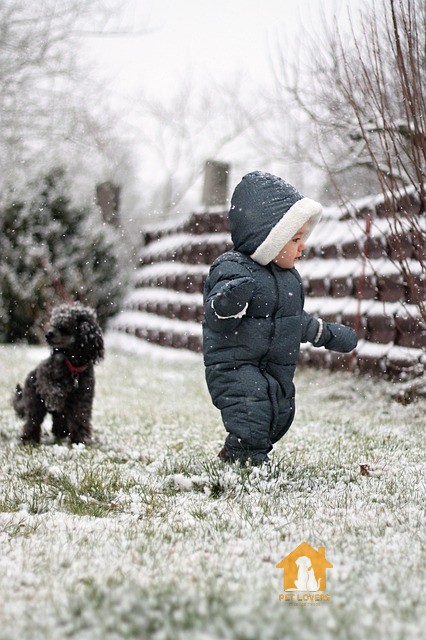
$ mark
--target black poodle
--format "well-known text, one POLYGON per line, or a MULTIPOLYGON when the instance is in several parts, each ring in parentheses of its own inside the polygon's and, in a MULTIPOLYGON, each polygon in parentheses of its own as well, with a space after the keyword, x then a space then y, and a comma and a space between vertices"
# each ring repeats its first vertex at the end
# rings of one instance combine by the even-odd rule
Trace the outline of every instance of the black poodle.
POLYGON ((25 421, 21 438, 24 443, 40 443, 41 425, 47 412, 52 413, 52 433, 58 438, 69 437, 72 443, 91 443, 91 417, 95 386, 94 365, 104 357, 104 344, 101 330, 98 324, 95 311, 78 303, 70 305, 64 304, 53 309, 46 337, 47 342, 52 349, 50 356, 28 375, 23 388, 17 385, 13 399, 13 405, 17 415, 25 421))

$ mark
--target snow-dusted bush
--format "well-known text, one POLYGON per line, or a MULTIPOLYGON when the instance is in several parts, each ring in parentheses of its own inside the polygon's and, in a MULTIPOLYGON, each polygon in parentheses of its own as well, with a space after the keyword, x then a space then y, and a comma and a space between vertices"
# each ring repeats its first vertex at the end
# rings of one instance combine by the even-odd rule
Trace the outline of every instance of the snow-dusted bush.
POLYGON ((34 194, 26 200, 11 201, 0 213, 0 291, 1 295, 0 316, 0 340, 8 342, 25 339, 29 342, 39 341, 43 324, 52 307, 59 302, 77 300, 96 308, 101 325, 117 311, 123 291, 120 261, 120 233, 103 222, 98 208, 92 203, 85 206, 74 206, 69 195, 64 170, 58 169, 41 178, 38 184, 32 182, 27 192, 34 194))

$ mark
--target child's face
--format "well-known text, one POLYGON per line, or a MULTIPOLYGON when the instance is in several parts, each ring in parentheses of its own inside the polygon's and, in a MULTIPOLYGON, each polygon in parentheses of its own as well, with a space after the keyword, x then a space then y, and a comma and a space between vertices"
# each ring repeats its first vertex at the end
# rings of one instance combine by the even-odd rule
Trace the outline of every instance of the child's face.
POLYGON ((285 244, 280 252, 273 261, 278 266, 283 269, 289 269, 293 268, 296 261, 302 256, 302 252, 305 246, 304 241, 304 235, 307 231, 308 223, 305 223, 287 244, 285 244))

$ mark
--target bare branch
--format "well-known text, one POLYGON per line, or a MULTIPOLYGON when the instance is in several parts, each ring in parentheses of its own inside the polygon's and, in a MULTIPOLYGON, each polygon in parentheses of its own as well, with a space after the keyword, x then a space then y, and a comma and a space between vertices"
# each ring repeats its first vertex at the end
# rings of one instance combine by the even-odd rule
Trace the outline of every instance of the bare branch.
MULTIPOLYGON (((326 44, 320 54, 316 42, 311 41, 308 70, 300 67, 288 70, 283 53, 277 56, 279 64, 276 70, 279 81, 277 88, 282 117, 289 112, 289 98, 305 114, 316 140, 305 146, 304 155, 314 165, 318 166, 318 156, 327 169, 328 177, 338 194, 349 199, 352 179, 361 170, 365 172, 365 192, 358 195, 369 195, 373 181, 377 180, 384 198, 391 233, 397 243, 402 228, 411 230, 414 239, 424 241, 425 232, 419 215, 401 207, 406 186, 414 188, 419 197, 421 212, 426 211, 426 102, 424 90, 426 83, 426 6, 422 0, 377 0, 361 20, 361 29, 355 28, 354 21, 350 23, 350 37, 341 33, 338 27, 328 32, 326 44)), ((402 256, 396 262, 405 282, 414 290, 416 276, 411 272, 412 264, 402 256)), ((416 303, 425 322, 426 320, 424 295, 416 303)), ((426 270, 423 252, 418 250, 418 261, 424 274, 426 270)), ((309 36, 304 33, 304 43, 309 42, 309 36)), ((274 141, 269 138, 269 144, 274 146, 274 141)))

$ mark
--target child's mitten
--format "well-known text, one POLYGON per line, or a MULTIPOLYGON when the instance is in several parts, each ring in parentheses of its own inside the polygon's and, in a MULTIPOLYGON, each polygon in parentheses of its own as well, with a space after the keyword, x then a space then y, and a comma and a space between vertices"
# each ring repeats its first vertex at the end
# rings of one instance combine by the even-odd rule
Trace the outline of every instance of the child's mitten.
POLYGON ((357 346, 358 340, 356 333, 351 327, 348 327, 338 323, 323 322, 323 330, 318 341, 313 343, 316 346, 323 346, 327 349, 343 353, 347 353, 353 350, 357 346))
POLYGON ((235 318, 243 315, 253 295, 255 283, 253 278, 248 276, 237 278, 226 283, 221 288, 211 299, 211 305, 217 317, 222 319, 235 318))

